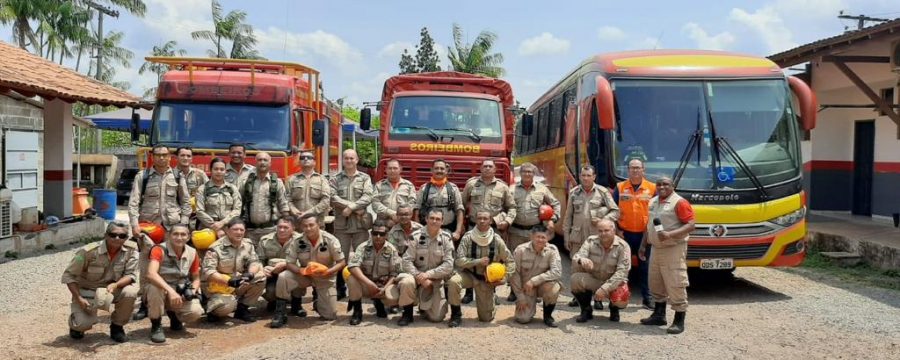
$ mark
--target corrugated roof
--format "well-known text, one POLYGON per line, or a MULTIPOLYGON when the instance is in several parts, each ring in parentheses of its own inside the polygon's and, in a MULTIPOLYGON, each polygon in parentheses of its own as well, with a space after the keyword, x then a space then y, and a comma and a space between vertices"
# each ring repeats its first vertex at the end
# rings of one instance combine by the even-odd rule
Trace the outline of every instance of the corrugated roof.
POLYGON ((137 97, 117 88, 90 78, 21 49, 13 45, 0 41, 0 93, 4 93, 11 89, 27 96, 36 95, 48 99, 58 98, 68 102, 82 102, 86 104, 123 107, 128 106, 149 108, 153 105, 144 103, 137 97))
POLYGON ((897 19, 843 34, 819 40, 779 53, 770 56, 768 58, 783 68, 802 63, 807 62, 818 56, 827 55, 860 42, 864 42, 875 38, 893 34, 900 36, 900 18, 897 19))

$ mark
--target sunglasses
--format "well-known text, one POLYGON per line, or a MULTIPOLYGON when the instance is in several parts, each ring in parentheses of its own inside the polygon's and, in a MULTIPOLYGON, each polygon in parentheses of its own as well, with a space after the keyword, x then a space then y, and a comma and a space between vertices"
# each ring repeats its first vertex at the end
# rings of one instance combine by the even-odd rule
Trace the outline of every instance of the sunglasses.
POLYGON ((124 240, 129 238, 129 234, 125 233, 106 233, 108 234, 105 234, 111 238, 116 238, 124 240))
POLYGON ((312 160, 315 158, 312 156, 300 156, 299 159, 302 160, 312 160))
POLYGON ((373 231, 372 233, 371 231, 372 236, 377 236, 379 237, 386 236, 387 233, 385 232, 377 232, 373 231))

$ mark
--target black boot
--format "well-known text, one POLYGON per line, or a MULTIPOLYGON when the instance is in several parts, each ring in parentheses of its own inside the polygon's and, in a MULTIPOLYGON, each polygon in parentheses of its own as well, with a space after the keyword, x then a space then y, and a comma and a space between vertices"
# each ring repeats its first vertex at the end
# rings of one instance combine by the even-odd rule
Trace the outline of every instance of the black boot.
POLYGON ((212 313, 207 313, 206 316, 206 321, 209 323, 216 323, 220 321, 220 317, 212 313))
POLYGON ((137 312, 133 314, 132 320, 137 321, 141 320, 147 317, 148 315, 147 303, 146 300, 142 299, 139 308, 137 312))
POLYGON ((275 306, 273 319, 270 324, 270 328, 280 328, 286 325, 287 321, 286 306, 287 308, 287 300, 277 299, 275 302, 275 306))
POLYGON ((388 308, 388 313, 393 314, 398 314, 401 312, 400 307, 395 305, 388 308))
POLYGON ((84 332, 75 330, 74 329, 70 329, 69 336, 73 339, 78 340, 83 338, 84 336, 84 332))
POLYGON ((546 303, 543 307, 543 321, 545 325, 552 328, 556 328, 555 320, 552 316, 552 314, 555 309, 556 304, 549 304, 548 306, 546 303))
POLYGON ((461 306, 457 305, 450 305, 451 313, 448 325, 451 328, 459 327, 461 324, 461 306))
POLYGON ((381 318, 387 318, 387 312, 383 303, 380 299, 373 299, 373 304, 376 310, 376 317, 381 318))
POLYGON ((648 317, 640 320, 641 324, 648 325, 655 325, 657 326, 662 325, 666 325, 666 321, 665 317, 666 311, 666 302, 656 302, 654 310, 652 314, 648 317))
POLYGON ((182 322, 180 320, 174 312, 168 310, 167 315, 170 321, 170 329, 174 331, 181 331, 185 329, 182 322))
POLYGON ((318 311, 317 308, 317 304, 318 294, 316 290, 314 288, 313 290, 312 299, 313 309, 314 311, 318 311))
POLYGON ((576 322, 583 323, 593 319, 593 310, 591 306, 591 292, 582 292, 575 295, 576 299, 580 307, 581 312, 579 316, 576 318, 576 322))
POLYGON ((166 338, 161 325, 161 318, 159 319, 150 319, 151 323, 150 338, 152 342, 157 343, 162 343, 166 341, 166 338))
POLYGON ((337 300, 341 300, 347 297, 346 288, 345 282, 342 276, 338 276, 337 279, 336 289, 337 293, 337 300))
POLYGON ((302 307, 302 297, 291 297, 291 309, 290 314, 294 316, 301 317, 306 317, 307 313, 302 307))
POLYGON ((362 321, 362 307, 361 300, 357 300, 355 301, 349 301, 349 304, 353 311, 350 320, 349 325, 359 325, 362 321))
POLYGON ((573 293, 573 298, 567 304, 567 306, 572 307, 580 306, 580 305, 576 296, 573 293))
POLYGON ((468 304, 472 302, 474 298, 474 292, 472 288, 469 288, 465 290, 465 292, 464 296, 461 300, 461 304, 468 304))
POLYGON ((123 326, 112 324, 110 326, 110 336, 115 342, 121 343, 127 341, 127 337, 124 330, 123 326))
POLYGON ((611 302, 609 306, 610 315, 609 317, 609 321, 614 322, 619 322, 620 320, 619 308, 614 305, 611 302))
POLYGON ((406 326, 411 323, 413 322, 413 305, 402 306, 403 311, 401 316, 397 324, 399 326, 406 326))
POLYGON ((684 311, 676 311, 672 325, 667 329, 667 333, 672 334, 679 334, 683 332, 685 328, 684 323, 686 312, 684 311))
POLYGON ((596 310, 603 310, 604 308, 602 301, 594 301, 593 305, 593 309, 596 310))
POLYGON ((234 314, 234 318, 247 322, 255 322, 256 318, 251 314, 247 305, 242 303, 238 303, 237 308, 234 314))
POLYGON ((514 292, 514 291, 511 290, 509 295, 506 300, 509 302, 515 302, 517 301, 517 297, 514 292))

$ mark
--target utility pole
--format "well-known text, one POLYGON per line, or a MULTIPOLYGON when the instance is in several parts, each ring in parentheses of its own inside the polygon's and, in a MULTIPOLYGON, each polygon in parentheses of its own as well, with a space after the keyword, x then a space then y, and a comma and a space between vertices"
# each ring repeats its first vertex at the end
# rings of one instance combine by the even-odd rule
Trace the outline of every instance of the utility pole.
POLYGON ((89 7, 98 11, 98 40, 96 45, 97 51, 97 61, 96 63, 97 67, 95 77, 95 79, 99 80, 101 79, 102 63, 103 53, 102 55, 103 41, 103 20, 104 14, 116 18, 119 16, 119 12, 108 7, 103 6, 89 0, 85 2, 89 7))
MULTIPOLYGON (((850 15, 845 15, 841 9, 838 18, 841 19, 854 20, 858 21, 856 30, 860 30, 865 27, 865 22, 884 22, 891 21, 891 19, 887 19, 870 17, 863 15, 854 16, 850 15)), ((846 29, 846 27, 845 30, 850 31, 846 29)))

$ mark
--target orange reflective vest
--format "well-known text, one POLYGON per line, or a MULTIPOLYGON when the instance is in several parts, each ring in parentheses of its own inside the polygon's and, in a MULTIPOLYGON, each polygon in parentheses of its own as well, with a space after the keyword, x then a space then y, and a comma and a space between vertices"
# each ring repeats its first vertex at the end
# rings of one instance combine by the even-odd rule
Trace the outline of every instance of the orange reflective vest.
POLYGON ((617 184, 619 199, 618 203, 620 211, 619 228, 624 231, 639 233, 645 231, 649 218, 649 202, 656 193, 656 185, 644 179, 639 187, 635 192, 630 180, 626 180, 617 184))

